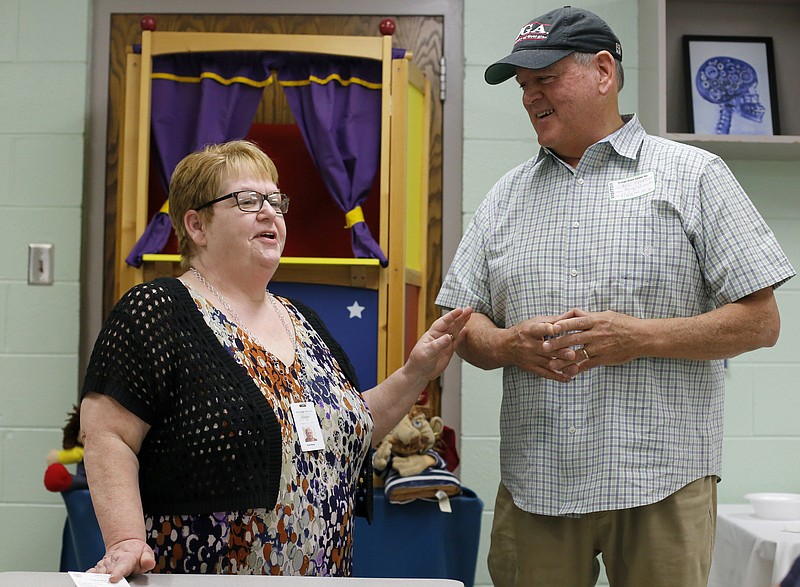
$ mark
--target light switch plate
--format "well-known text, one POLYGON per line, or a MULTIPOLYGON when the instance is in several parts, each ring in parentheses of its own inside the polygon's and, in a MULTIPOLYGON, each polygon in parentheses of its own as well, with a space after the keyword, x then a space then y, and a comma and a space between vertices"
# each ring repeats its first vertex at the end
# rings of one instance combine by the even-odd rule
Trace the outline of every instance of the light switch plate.
POLYGON ((53 281, 53 258, 54 248, 53 244, 47 243, 31 243, 29 246, 28 285, 52 285, 53 281))

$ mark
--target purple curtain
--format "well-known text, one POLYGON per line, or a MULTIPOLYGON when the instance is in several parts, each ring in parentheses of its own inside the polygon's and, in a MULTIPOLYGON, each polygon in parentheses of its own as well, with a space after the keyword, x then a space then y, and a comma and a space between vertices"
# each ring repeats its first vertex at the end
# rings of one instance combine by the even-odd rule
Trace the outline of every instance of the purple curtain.
MULTIPOLYGON (((152 105, 152 127, 153 147, 159 162, 159 173, 166 192, 172 170, 183 157, 207 144, 242 138, 247 135, 272 69, 278 69, 280 81, 309 152, 333 198, 345 213, 346 223, 352 230, 352 249, 355 257, 377 258, 384 267, 389 263, 363 219, 360 206, 368 196, 380 163, 381 94, 382 70, 380 61, 299 53, 217 52, 157 56, 153 60, 152 105)), ((140 266, 143 254, 160 252, 168 240, 170 229, 169 217, 162 211, 155 215, 126 260, 129 265, 140 266)), ((402 49, 393 49, 393 58, 401 58, 406 52, 402 49)))
MULTIPOLYGON (((262 52, 225 52, 221 53, 187 53, 158 56, 153 57, 152 104, 152 142, 158 165, 158 173, 166 194, 171 175, 178 162, 187 155, 209 144, 244 138, 247 134, 270 76, 268 65, 262 52)), ((139 267, 144 254, 161 252, 169 237, 171 225, 167 215, 163 210, 156 213, 126 259, 129 265, 139 267)))
POLYGON ((363 220, 359 207, 368 195, 379 167, 380 156, 381 104, 381 63, 377 61, 333 56, 323 57, 305 54, 287 54, 279 73, 279 79, 310 154, 334 200, 347 215, 347 225, 352 228, 352 246, 355 257, 379 258, 382 266, 386 266, 388 261, 363 220))

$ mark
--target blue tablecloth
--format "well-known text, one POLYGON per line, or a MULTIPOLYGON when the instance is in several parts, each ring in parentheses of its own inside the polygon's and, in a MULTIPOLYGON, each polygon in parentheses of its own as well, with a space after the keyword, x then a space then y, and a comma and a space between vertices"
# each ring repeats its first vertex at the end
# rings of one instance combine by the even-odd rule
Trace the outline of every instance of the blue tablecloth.
POLYGON ((402 505, 391 504, 386 500, 383 489, 375 488, 374 519, 370 526, 364 518, 356 518, 353 572, 353 577, 426 578, 458 579, 467 587, 472 587, 474 582, 483 503, 473 491, 463 487, 463 494, 451 498, 452 513, 441 512, 437 502, 418 500, 402 505))
POLYGON ((101 533, 97 521, 88 489, 77 489, 61 493, 67 510, 67 519, 64 527, 60 571, 85 571, 95 565, 103 556, 105 551, 101 533))
MULTIPOLYGON (((462 495, 450 498, 452 513, 441 512, 437 502, 418 500, 402 505, 391 504, 386 499, 382 488, 376 488, 374 496, 374 519, 370 526, 364 518, 356 518, 354 541, 354 577, 455 579, 470 587, 474 584, 483 503, 472 490, 464 488, 462 495)), ((88 490, 82 489, 63 493, 68 515, 62 552, 61 571, 74 570, 84 571, 95 564, 104 555, 104 547, 88 490)))

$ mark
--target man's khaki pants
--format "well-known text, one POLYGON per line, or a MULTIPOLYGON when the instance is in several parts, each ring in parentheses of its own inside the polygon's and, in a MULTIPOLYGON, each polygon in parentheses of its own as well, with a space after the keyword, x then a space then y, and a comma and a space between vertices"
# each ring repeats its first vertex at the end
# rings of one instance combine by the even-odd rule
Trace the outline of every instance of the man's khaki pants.
POLYGON ((590 587, 596 584, 599 573, 598 553, 602 555, 611 587, 706 587, 714 541, 716 518, 716 476, 696 480, 660 502, 636 508, 588 514, 575 518, 536 515, 518 509, 502 482, 499 487, 495 506, 492 539, 488 559, 490 573, 495 587, 590 587))

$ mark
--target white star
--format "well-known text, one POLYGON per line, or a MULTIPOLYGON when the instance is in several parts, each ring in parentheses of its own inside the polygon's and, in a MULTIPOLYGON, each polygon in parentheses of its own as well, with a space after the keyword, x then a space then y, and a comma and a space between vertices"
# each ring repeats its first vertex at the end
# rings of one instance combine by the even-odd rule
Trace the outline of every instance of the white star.
POLYGON ((350 313, 349 318, 351 319, 355 317, 362 319, 362 312, 365 308, 364 306, 360 306, 357 300, 352 303, 352 305, 347 307, 350 313))

